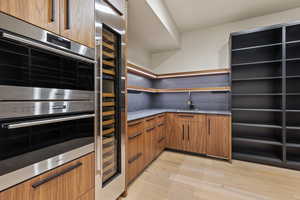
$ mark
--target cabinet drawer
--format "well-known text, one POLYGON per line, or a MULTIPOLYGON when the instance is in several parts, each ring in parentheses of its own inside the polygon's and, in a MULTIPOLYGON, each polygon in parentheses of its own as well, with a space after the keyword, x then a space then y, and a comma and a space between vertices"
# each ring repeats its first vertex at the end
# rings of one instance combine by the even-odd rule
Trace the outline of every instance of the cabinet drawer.
POLYGON ((164 124, 165 124, 166 120, 165 114, 161 115, 158 115, 157 118, 157 125, 160 126, 164 124))
POLYGON ((60 199, 67 200, 74 200, 79 198, 94 187, 94 154, 92 153, 62 166, 30 180, 0 193, 0 199, 11 200, 56 200, 60 199))
POLYGON ((190 114, 180 113, 182 114, 177 114, 176 113, 175 118, 180 119, 193 120, 197 120, 197 115, 195 114, 190 114))
POLYGON ((143 120, 137 120, 139 121, 130 122, 128 125, 128 139, 135 137, 143 133, 144 131, 144 125, 143 120))
POLYGON ((157 124, 156 119, 156 117, 154 116, 155 117, 150 117, 145 119, 145 127, 146 131, 149 131, 149 129, 154 129, 152 128, 156 127, 156 122, 157 124))

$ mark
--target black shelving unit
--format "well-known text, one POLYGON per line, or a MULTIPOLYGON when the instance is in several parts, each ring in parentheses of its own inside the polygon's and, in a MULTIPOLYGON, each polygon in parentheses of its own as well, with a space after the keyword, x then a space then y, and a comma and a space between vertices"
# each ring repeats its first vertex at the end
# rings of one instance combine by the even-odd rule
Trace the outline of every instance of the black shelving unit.
POLYGON ((232 93, 231 97, 232 117, 233 145, 233 158, 241 160, 300 170, 300 24, 282 24, 269 27, 260 28, 255 30, 245 31, 231 34, 231 81, 232 93))

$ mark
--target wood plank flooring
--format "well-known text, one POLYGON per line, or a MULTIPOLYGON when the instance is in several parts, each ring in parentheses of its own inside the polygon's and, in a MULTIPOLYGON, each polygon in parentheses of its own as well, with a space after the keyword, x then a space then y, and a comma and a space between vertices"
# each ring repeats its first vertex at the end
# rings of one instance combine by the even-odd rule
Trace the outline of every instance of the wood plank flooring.
POLYGON ((128 191, 128 196, 123 200, 300 200, 300 172, 296 171, 278 168, 234 160, 232 164, 227 162, 213 159, 200 157, 165 151, 161 156, 148 167, 145 172, 132 183, 128 191))

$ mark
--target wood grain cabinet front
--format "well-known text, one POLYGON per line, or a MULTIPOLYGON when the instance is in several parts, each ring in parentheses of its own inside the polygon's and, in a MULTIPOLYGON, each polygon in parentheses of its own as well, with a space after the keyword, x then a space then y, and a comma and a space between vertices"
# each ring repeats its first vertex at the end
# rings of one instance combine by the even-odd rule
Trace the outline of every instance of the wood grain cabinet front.
POLYGON ((7 14, 27 22, 74 41, 82 44, 91 48, 94 48, 94 0, 26 0, 0 0, 0 11, 7 14))
POLYGON ((94 48, 94 8, 95 10, 94 0, 60 0, 60 35, 65 37, 76 42, 83 44, 89 47, 94 48))
MULTIPOLYGON (((69 200, 86 199, 85 194, 94 188, 94 152, 79 159, 73 161, 30 180, 13 187, 0 193, 0 199, 3 200, 58 200, 62 199, 65 200, 69 200)), ((88 196, 92 196, 90 193, 88 196)))
POLYGON ((60 18, 59 0, 4 0, 0 0, 0 11, 25 21, 32 24, 40 27, 57 34, 60 34, 59 30, 60 18))
POLYGON ((229 116, 215 115, 209 115, 208 118, 208 127, 207 148, 207 154, 214 157, 221 158, 231 159, 231 117, 229 116))

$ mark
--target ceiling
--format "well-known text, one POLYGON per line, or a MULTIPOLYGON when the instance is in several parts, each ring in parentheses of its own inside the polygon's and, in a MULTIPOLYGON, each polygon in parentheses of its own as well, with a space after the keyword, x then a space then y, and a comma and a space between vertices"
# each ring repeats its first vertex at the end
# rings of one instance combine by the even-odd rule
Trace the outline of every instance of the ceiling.
POLYGON ((150 52, 157 52, 171 49, 178 48, 178 44, 174 40, 174 38, 170 36, 170 34, 166 28, 145 0, 129 0, 128 11, 128 28, 129 42, 136 42, 141 43, 146 50, 150 52))
POLYGON ((253 17, 265 15, 286 10, 300 6, 300 0, 163 0, 166 6, 174 20, 180 32, 183 32, 217 25, 241 20, 253 17))

